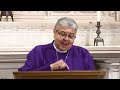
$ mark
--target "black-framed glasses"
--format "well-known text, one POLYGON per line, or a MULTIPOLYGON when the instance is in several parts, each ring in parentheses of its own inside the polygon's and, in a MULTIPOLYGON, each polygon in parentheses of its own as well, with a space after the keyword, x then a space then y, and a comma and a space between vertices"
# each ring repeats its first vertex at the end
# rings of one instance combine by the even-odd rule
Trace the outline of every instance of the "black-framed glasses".
POLYGON ((57 31, 59 30, 55 30, 61 37, 66 38, 68 36, 68 38, 72 40, 76 38, 76 37, 73 33, 68 35, 67 36, 67 33, 63 31, 59 32, 57 31))

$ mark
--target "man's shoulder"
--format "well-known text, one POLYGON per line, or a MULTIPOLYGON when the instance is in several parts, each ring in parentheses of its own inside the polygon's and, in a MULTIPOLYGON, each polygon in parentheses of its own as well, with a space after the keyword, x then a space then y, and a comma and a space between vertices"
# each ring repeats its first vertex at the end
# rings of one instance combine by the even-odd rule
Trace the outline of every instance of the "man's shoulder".
POLYGON ((86 52, 84 53, 89 52, 86 48, 81 46, 73 45, 72 48, 77 51, 80 52, 86 52))
POLYGON ((52 45, 52 43, 47 43, 49 44, 45 44, 37 45, 33 48, 39 49, 43 48, 44 49, 50 48, 52 45))
POLYGON ((87 50, 87 49, 81 46, 73 45, 73 48, 85 50, 87 50))
POLYGON ((29 53, 35 53, 38 52, 36 53, 41 52, 48 50, 48 47, 50 47, 50 44, 40 44, 42 45, 37 45, 32 48, 29 53))

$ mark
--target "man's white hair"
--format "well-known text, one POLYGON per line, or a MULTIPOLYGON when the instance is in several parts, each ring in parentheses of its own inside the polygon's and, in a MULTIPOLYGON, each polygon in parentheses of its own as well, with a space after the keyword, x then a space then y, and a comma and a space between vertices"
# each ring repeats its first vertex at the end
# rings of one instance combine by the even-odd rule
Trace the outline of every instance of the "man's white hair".
POLYGON ((59 19, 58 19, 56 24, 54 30, 55 31, 56 26, 62 26, 68 28, 70 28, 76 30, 77 33, 78 26, 76 22, 72 19, 70 18, 64 17, 59 19))

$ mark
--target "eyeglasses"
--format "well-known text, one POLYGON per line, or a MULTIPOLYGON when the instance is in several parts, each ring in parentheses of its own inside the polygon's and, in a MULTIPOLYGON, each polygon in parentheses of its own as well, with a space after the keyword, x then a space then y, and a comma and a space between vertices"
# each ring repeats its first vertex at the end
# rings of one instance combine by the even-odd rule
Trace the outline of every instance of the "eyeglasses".
POLYGON ((55 30, 61 37, 66 38, 68 35, 68 38, 72 40, 76 38, 77 37, 73 34, 67 35, 68 34, 63 31, 59 32, 56 30, 55 30))

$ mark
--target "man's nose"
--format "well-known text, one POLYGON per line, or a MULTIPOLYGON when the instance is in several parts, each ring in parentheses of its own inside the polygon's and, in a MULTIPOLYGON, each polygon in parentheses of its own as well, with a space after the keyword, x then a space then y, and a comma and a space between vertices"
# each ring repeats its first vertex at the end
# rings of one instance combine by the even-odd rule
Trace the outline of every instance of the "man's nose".
POLYGON ((69 36, 66 35, 64 38, 65 40, 69 40, 69 36))

